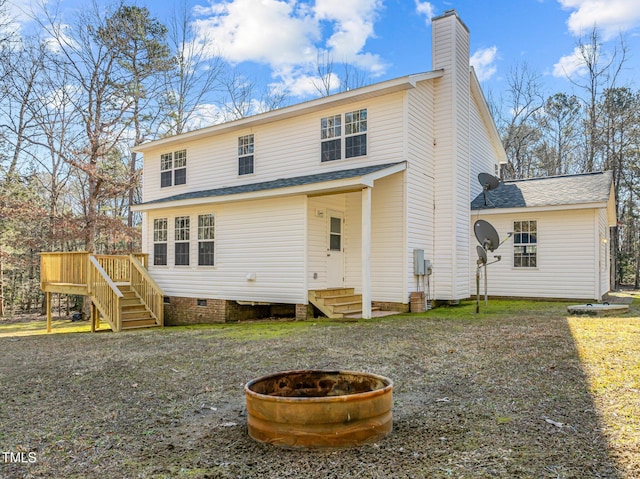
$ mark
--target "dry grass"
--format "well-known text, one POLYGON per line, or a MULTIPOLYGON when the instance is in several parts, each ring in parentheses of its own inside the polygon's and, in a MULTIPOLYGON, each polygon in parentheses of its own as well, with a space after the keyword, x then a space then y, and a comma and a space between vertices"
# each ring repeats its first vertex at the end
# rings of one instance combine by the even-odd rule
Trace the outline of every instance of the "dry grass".
MULTIPOLYGON (((262 323, 95 334, 34 334, 33 323, 0 324, 0 416, 0 450, 35 454, 35 463, 1 463, 0 477, 201 478, 321 478, 528 477, 535 478, 640 477, 640 308, 634 305, 624 318, 566 317, 566 303, 493 301, 476 316, 474 303, 434 310, 423 315, 408 315, 351 323, 336 323, 327 321, 262 323), (362 370, 384 375, 394 379, 394 431, 379 443, 346 450, 317 452, 280 450, 248 438, 242 386, 250 379, 278 371, 305 368, 362 370)), ((80 327, 73 323, 57 322, 55 332, 80 327)))

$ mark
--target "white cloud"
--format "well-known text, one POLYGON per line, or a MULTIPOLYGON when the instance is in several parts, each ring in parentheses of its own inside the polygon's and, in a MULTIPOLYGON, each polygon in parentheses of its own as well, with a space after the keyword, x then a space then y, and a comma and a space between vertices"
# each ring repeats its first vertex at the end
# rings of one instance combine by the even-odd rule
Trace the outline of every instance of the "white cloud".
POLYGON ((640 26, 640 7, 637 0, 558 0, 562 7, 572 11, 567 22, 570 32, 575 36, 581 36, 589 32, 596 25, 605 41, 615 37, 620 33, 631 29, 640 26))
POLYGON ((193 24, 202 45, 211 45, 211 55, 218 54, 232 63, 255 62, 267 65, 271 68, 273 77, 299 91, 309 91, 308 80, 316 69, 317 52, 326 51, 334 64, 348 63, 374 76, 384 73, 386 66, 379 56, 365 51, 366 42, 375 36, 374 26, 383 7, 383 0, 318 0, 314 3, 300 0, 209 0, 210 5, 193 9, 198 18, 193 24))
POLYGON ((368 39, 375 37, 374 24, 378 17, 378 13, 382 7, 382 0, 316 0, 314 11, 316 20, 329 22, 333 27, 333 34, 326 40, 326 46, 336 61, 352 63, 372 71, 377 70, 380 64, 379 56, 361 53, 368 39))
POLYGON ((432 19, 435 15, 435 9, 433 5, 429 2, 423 2, 419 0, 415 0, 416 8, 416 12, 421 15, 424 15, 427 25, 430 25, 432 19))
POLYGON ((201 41, 220 49, 220 54, 232 63, 251 61, 269 64, 275 66, 283 64, 308 61, 315 56, 314 42, 319 39, 320 34, 317 23, 305 9, 295 9, 295 3, 277 0, 233 0, 212 4, 209 8, 199 7, 194 11, 200 18, 193 23, 201 41))
POLYGON ((470 63, 474 68, 479 80, 482 81, 490 79, 495 73, 497 69, 495 62, 498 57, 498 50, 496 46, 490 46, 492 47, 478 49, 470 58, 470 63))
MULTIPOLYGON (((555 77, 562 78, 580 76, 586 73, 586 67, 585 62, 579 47, 575 47, 572 54, 561 57, 559 61, 554 65, 552 75, 555 77)), ((586 49, 589 46, 585 46, 586 49)))
MULTIPOLYGON (((279 86, 290 92, 293 96, 306 97, 310 97, 317 96, 323 89, 323 82, 317 75, 313 75, 300 73, 301 74, 293 75, 281 76, 282 80, 279 86)), ((332 91, 334 91, 340 86, 340 80, 335 73, 330 73, 328 79, 332 91)))

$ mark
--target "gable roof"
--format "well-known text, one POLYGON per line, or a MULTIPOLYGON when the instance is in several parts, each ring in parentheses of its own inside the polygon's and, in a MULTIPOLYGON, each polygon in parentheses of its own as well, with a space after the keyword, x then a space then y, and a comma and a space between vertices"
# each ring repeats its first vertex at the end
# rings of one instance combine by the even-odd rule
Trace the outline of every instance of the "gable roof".
POLYGON ((178 206, 197 203, 208 202, 232 201, 258 198, 268 196, 285 196, 289 194, 306 194, 314 192, 346 190, 367 186, 373 186, 373 182, 377 179, 402 171, 406 168, 406 161, 382 164, 287 178, 283 178, 267 181, 184 193, 134 205, 132 209, 137 210, 142 210, 168 206, 178 206))
POLYGON ((613 176, 611 171, 581 174, 546 177, 518 180, 510 180, 502 182, 497 188, 486 192, 486 206, 482 192, 471 203, 471 210, 485 210, 515 208, 551 207, 558 206, 597 204, 606 206, 611 199, 613 176))

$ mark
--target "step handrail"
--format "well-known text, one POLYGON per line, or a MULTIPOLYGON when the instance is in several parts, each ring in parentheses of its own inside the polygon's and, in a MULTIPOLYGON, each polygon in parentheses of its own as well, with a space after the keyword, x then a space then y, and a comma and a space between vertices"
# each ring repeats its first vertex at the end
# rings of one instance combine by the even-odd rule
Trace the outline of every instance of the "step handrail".
POLYGON ((164 325, 164 299, 165 295, 161 287, 152 279, 144 265, 132 254, 130 255, 131 269, 130 274, 131 278, 130 283, 132 288, 140 298, 160 327, 164 325))
POLYGON ((120 332, 122 324, 120 302, 123 296, 118 287, 108 275, 98 261, 93 255, 89 255, 89 260, 90 264, 89 271, 89 293, 93 302, 105 318, 110 324, 114 332, 120 332))

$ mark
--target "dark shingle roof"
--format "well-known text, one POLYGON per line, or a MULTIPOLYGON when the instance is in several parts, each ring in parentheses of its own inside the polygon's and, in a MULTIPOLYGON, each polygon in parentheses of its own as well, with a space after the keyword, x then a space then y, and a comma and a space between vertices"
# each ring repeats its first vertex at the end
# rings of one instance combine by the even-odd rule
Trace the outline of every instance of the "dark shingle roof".
POLYGON ((609 198, 612 179, 612 171, 591 173, 505 181, 495 189, 487 192, 487 201, 485 207, 483 193, 479 194, 471 203, 471 210, 486 209, 553 206, 594 203, 606 203, 609 198))
POLYGON ((205 198, 270 190, 281 188, 292 187, 343 179, 355 178, 379 171, 399 164, 403 162, 397 162, 380 165, 369 166, 302 176, 288 178, 284 178, 263 182, 218 188, 185 193, 141 203, 145 205, 182 200, 205 198))

